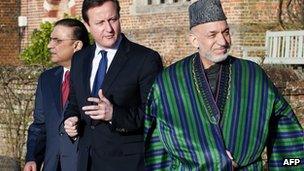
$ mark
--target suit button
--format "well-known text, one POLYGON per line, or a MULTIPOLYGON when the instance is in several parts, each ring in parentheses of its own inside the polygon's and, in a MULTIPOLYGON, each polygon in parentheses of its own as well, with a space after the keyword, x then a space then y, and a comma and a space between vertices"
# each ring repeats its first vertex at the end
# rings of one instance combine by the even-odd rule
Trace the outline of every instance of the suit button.
POLYGON ((59 135, 62 136, 63 136, 63 133, 61 131, 59 135))
POLYGON ((93 129, 94 131, 95 127, 96 126, 91 125, 91 127, 90 125, 91 129, 93 129))

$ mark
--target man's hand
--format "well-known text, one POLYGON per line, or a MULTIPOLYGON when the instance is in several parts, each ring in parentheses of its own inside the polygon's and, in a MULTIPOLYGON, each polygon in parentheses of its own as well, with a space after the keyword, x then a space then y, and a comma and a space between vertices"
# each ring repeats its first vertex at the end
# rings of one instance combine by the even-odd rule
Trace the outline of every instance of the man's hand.
POLYGON ((84 106, 82 109, 85 113, 87 115, 91 118, 95 120, 111 121, 112 120, 113 112, 113 106, 111 102, 104 96, 102 90, 99 90, 98 94, 99 98, 93 97, 89 97, 88 100, 89 102, 93 102, 97 104, 96 105, 92 105, 84 106))
POLYGON ((238 168, 238 165, 234 160, 231 153, 229 152, 231 151, 226 150, 226 152, 228 156, 232 161, 232 164, 234 168, 238 168))
POLYGON ((37 171, 37 166, 35 161, 30 161, 26 163, 24 167, 23 171, 37 171))
POLYGON ((77 128, 78 122, 78 117, 74 116, 72 117, 67 118, 64 122, 64 128, 66 132, 68 135, 69 136, 72 138, 76 137, 78 134, 77 128))

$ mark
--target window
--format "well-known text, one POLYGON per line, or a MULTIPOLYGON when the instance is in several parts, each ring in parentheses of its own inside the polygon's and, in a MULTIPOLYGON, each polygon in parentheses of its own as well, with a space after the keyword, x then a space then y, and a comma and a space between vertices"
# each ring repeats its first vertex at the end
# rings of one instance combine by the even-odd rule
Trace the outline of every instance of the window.
POLYGON ((130 8, 131 13, 133 14, 137 14, 156 13, 162 13, 173 12, 177 12, 181 10, 187 10, 188 6, 193 2, 197 0, 133 0, 133 2, 130 8))

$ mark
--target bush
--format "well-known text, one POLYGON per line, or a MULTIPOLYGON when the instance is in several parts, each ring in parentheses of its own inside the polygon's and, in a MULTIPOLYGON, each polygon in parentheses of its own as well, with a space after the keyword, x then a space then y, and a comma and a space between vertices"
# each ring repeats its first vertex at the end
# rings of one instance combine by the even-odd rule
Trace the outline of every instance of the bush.
POLYGON ((35 65, 50 66, 53 64, 49 61, 50 53, 47 47, 51 33, 54 25, 49 22, 45 22, 40 24, 40 28, 34 30, 30 37, 30 43, 28 47, 21 53, 21 59, 25 64, 30 65, 35 65))

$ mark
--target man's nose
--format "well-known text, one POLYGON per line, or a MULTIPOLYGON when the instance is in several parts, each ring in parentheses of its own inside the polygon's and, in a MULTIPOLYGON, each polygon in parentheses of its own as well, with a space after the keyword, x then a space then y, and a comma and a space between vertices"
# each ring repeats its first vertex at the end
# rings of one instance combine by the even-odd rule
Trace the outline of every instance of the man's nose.
POLYGON ((48 45, 47 46, 48 49, 50 49, 55 46, 54 45, 53 41, 49 41, 48 45))
POLYGON ((113 28, 110 22, 108 20, 105 25, 105 30, 108 32, 112 32, 113 30, 113 28))
POLYGON ((217 39, 217 43, 222 46, 226 46, 228 44, 227 37, 224 37, 226 36, 222 34, 218 34, 217 39))

